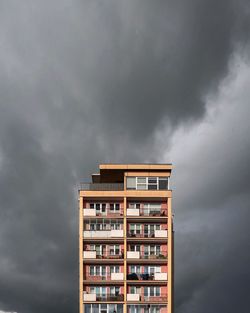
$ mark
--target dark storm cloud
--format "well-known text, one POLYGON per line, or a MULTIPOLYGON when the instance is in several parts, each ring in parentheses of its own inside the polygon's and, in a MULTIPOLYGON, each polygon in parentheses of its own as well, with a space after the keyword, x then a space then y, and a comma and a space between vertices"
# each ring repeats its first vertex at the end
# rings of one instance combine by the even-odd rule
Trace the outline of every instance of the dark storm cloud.
POLYGON ((250 161, 250 127, 248 121, 250 110, 249 103, 250 61, 242 56, 241 60, 238 56, 231 66, 230 74, 221 84, 219 94, 207 101, 207 109, 206 118, 199 123, 178 131, 173 138, 174 144, 167 157, 175 160, 176 170, 173 178, 174 190, 174 201, 176 225, 176 304, 177 312, 210 312, 215 309, 219 312, 234 312, 238 302, 241 312, 248 312, 248 300, 246 296, 250 285, 250 273, 248 264, 250 259, 249 241, 250 235, 248 224, 250 219, 248 165, 250 161))
MULTIPOLYGON (((170 133, 184 123, 201 119, 205 111, 204 96, 209 92, 216 91, 217 84, 227 73, 229 60, 236 47, 243 47, 248 39, 249 23, 247 1, 111 1, 0 1, 0 218, 0 309, 21 313, 58 312, 77 312, 78 268, 77 251, 77 213, 76 184, 92 172, 96 171, 97 161, 134 161, 157 160, 163 148, 154 145, 155 132, 162 125, 168 125, 170 133)), ((177 296, 178 308, 185 308, 190 302, 197 312, 204 311, 203 306, 207 299, 205 290, 196 303, 182 290, 186 286, 194 292, 207 281, 209 272, 207 265, 205 271, 201 268, 197 279, 191 278, 180 269, 177 296)), ((195 199, 188 204, 198 210, 201 199, 195 199)), ((178 241, 184 246, 190 244, 192 237, 191 233, 184 242, 178 241)), ((190 261, 188 269, 197 264, 195 259, 190 261)), ((183 174, 178 185, 182 186, 186 178, 183 174)), ((207 207, 210 200, 202 193, 207 207)), ((211 282, 210 289, 216 284, 216 280, 211 282)), ((164 138, 164 148, 169 142, 164 138)), ((233 244, 239 249, 238 241, 233 244)), ((186 193, 179 198, 185 199, 186 193)), ((209 241, 204 237, 204 244, 209 241)))

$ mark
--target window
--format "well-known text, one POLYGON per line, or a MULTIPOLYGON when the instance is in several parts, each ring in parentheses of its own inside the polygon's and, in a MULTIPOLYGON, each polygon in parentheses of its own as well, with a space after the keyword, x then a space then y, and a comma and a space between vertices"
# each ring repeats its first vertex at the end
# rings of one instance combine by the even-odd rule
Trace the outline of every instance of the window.
POLYGON ((89 268, 89 272, 90 276, 101 276, 106 277, 106 266, 102 266, 96 265, 98 266, 91 265, 89 268))
POLYGON ((129 208, 133 209, 137 208, 135 209, 140 209, 140 203, 129 203, 129 208))
POLYGON ((140 245, 130 245, 130 251, 135 251, 140 252, 140 245))
POLYGON ((168 190, 168 186, 169 182, 168 181, 168 177, 127 177, 127 189, 130 190, 168 190))
POLYGON ((147 245, 145 246, 144 247, 144 253, 145 257, 148 257, 150 255, 159 255, 160 253, 160 245, 147 245))
POLYGON ((107 305, 105 304, 101 304, 100 313, 107 313, 107 305))
POLYGON ((156 230, 160 230, 160 224, 145 224, 144 227, 144 235, 146 236, 150 236, 150 237, 154 235, 155 231, 156 230))
POLYGON ((139 224, 131 224, 129 225, 130 233, 131 235, 140 234, 141 232, 141 225, 139 224))
POLYGON ((90 275, 93 276, 95 275, 95 271, 94 266, 90 266, 90 275))
POLYGON ((127 188, 128 190, 133 189, 131 190, 136 189, 136 177, 127 177, 126 184, 127 184, 127 188))
POLYGON ((130 293, 133 294, 140 294, 140 287, 136 286, 131 286, 130 289, 130 293))
POLYGON ((168 186, 168 177, 159 177, 159 190, 165 190, 169 189, 168 186))
POLYGON ((149 274, 160 273, 161 273, 161 267, 159 266, 145 266, 144 268, 144 272, 149 274))
POLYGON ((105 215, 106 213, 106 203, 90 203, 90 207, 91 209, 95 209, 96 210, 96 214, 99 215, 105 215))
POLYGON ((111 286, 110 289, 110 294, 114 296, 114 295, 117 296, 120 294, 120 287, 115 286, 111 286))
POLYGON ((113 213, 119 213, 120 211, 120 204, 118 203, 111 203, 110 206, 110 212, 113 213))
POLYGON ((120 253, 120 246, 118 245, 112 245, 111 247, 110 245, 110 249, 109 252, 110 250, 110 255, 119 255, 120 253))
POLYGON ((137 188, 135 189, 140 190, 146 190, 147 188, 146 189, 147 185, 147 178, 145 177, 137 177, 137 188))
POLYGON ((149 287, 144 287, 144 296, 147 297, 149 296, 152 297, 160 296, 160 287, 156 286, 151 286, 149 287))
MULTIPOLYGON (((84 304, 84 312, 87 313, 116 313, 123 313, 123 305, 121 304, 84 304)), ((155 313, 159 313, 157 312, 152 312, 155 313)))
POLYGON ((92 313, 99 313, 99 305, 97 304, 92 304, 92 313))
POLYGON ((134 273, 139 274, 142 272, 141 267, 142 266, 136 265, 131 265, 130 268, 130 273, 134 273))
POLYGON ((159 189, 156 187, 158 186, 157 181, 157 177, 148 177, 148 190, 155 190, 159 189))
POLYGON ((84 312, 87 313, 91 313, 91 304, 85 304, 84 307, 84 312))
POLYGON ((120 268, 117 264, 116 266, 110 266, 110 273, 119 273, 120 272, 120 268))

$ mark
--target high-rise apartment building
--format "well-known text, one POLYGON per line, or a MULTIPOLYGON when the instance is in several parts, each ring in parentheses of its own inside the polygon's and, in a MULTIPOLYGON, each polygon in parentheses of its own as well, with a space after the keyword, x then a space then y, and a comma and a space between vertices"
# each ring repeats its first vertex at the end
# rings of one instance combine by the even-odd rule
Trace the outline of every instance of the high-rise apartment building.
POLYGON ((79 265, 80 313, 173 313, 173 236, 172 201, 172 192, 169 188, 169 181, 172 168, 172 164, 99 164, 99 174, 92 174, 92 183, 83 183, 79 191, 79 265))

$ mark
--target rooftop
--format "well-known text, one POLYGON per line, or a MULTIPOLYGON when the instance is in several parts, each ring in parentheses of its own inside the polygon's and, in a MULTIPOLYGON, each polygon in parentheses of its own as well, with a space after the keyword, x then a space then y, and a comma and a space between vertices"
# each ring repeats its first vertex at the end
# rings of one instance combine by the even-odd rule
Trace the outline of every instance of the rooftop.
POLYGON ((124 172, 170 172, 170 174, 173 167, 172 164, 168 163, 127 163, 129 164, 121 163, 103 163, 99 165, 99 167, 100 173, 96 173, 92 174, 92 182, 95 183, 123 183, 124 177, 124 172))

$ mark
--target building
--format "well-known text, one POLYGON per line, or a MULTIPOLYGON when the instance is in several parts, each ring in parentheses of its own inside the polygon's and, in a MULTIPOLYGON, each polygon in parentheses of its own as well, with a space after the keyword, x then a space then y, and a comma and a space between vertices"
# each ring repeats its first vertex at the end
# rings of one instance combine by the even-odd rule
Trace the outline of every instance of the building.
POLYGON ((172 164, 99 164, 100 174, 92 174, 92 183, 82 183, 79 192, 79 283, 80 313, 173 313, 173 235, 172 202, 172 192, 169 188, 169 180, 172 168, 172 164))

